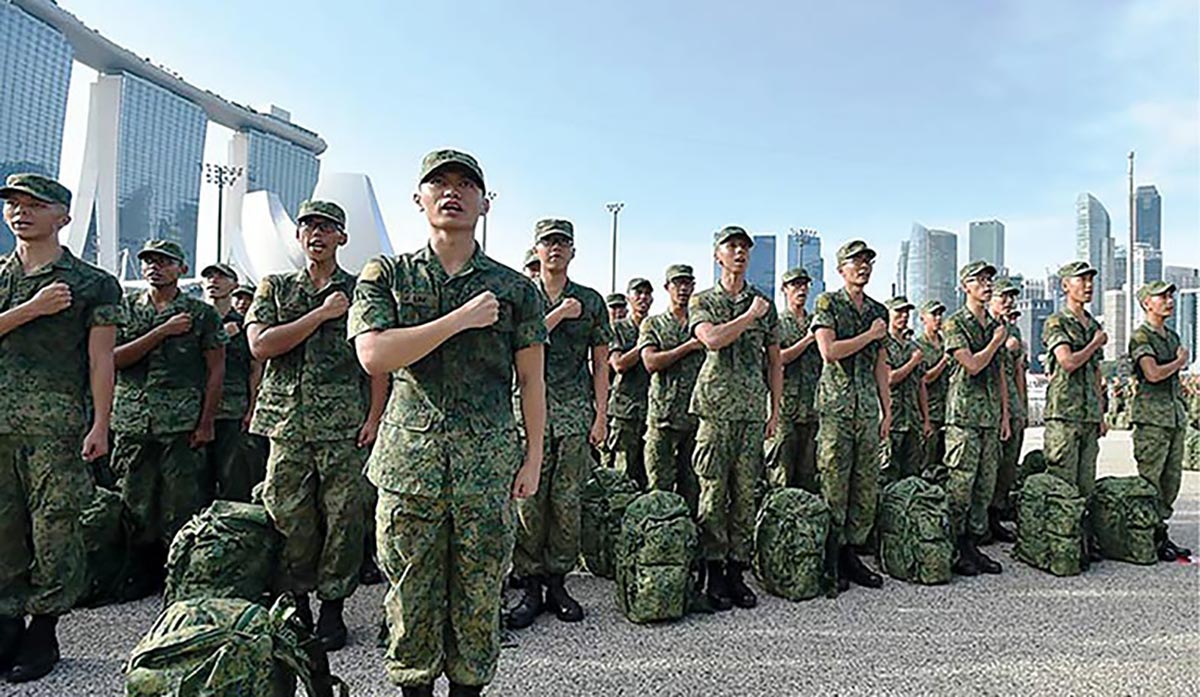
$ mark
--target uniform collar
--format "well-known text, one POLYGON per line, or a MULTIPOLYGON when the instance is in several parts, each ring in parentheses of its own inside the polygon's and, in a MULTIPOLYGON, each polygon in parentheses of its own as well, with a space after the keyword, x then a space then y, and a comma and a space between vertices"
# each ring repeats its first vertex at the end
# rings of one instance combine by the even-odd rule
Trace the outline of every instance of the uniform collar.
POLYGON ((78 260, 67 247, 63 246, 62 251, 58 259, 28 274, 24 274, 22 265, 19 257, 15 249, 10 253, 6 259, 6 265, 19 270, 26 277, 40 276, 48 273, 53 270, 70 270, 75 268, 78 264, 78 260))
MULTIPOLYGON (((148 288, 141 291, 136 300, 136 304, 149 307, 158 311, 151 298, 151 290, 148 288)), ((164 307, 162 311, 175 307, 183 303, 187 295, 182 289, 178 289, 176 296, 164 307)))
POLYGON ((349 282, 354 277, 338 265, 331 276, 329 284, 321 289, 317 289, 307 271, 307 266, 303 267, 296 272, 295 278, 299 286, 308 294, 312 296, 318 295, 323 293, 328 289, 340 286, 344 289, 349 286, 349 282))
MULTIPOLYGON (((475 272, 489 271, 496 267, 497 263, 485 254, 477 243, 472 254, 459 272, 453 276, 455 278, 465 276, 475 272)), ((436 254, 428 242, 425 246, 414 255, 414 259, 428 265, 434 266, 443 277, 451 277, 445 270, 436 254)))

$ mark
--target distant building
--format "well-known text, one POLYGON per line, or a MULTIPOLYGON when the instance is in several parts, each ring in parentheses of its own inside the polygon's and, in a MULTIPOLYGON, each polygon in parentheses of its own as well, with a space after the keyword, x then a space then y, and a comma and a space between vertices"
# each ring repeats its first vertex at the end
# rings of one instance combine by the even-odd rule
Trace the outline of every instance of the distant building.
POLYGON ((907 295, 907 279, 910 242, 906 240, 900 242, 900 250, 898 255, 896 280, 894 292, 895 295, 907 295))
POLYGON ((1127 354, 1126 319, 1127 312, 1126 297, 1124 290, 1109 290, 1104 292, 1105 298, 1104 306, 1105 310, 1102 321, 1105 330, 1108 334, 1108 341, 1103 348, 1103 358, 1107 361, 1114 361, 1127 354))
POLYGON ((1179 333, 1181 340, 1181 346, 1189 352, 1190 365, 1196 365, 1200 357, 1200 308, 1197 303, 1200 299, 1200 288, 1190 288, 1177 292, 1176 297, 1175 313, 1173 318, 1175 330, 1179 333))
MULTIPOLYGON (((774 234, 758 234, 752 235, 753 245, 750 255, 750 262, 747 269, 746 281, 774 301, 776 297, 776 239, 774 234)), ((719 282, 721 274, 721 268, 718 262, 714 259, 713 268, 713 281, 714 287, 719 282)))
MULTIPOLYGON (((1148 244, 1137 243, 1134 245, 1133 262, 1134 287, 1133 291, 1136 295, 1136 290, 1147 283, 1163 279, 1162 250, 1151 248, 1148 244)), ((1135 307, 1134 326, 1140 325, 1144 318, 1144 313, 1139 304, 1135 307)))
POLYGON ((1001 270, 1005 269, 1005 227, 1003 223, 997 220, 970 222, 968 234, 969 260, 984 260, 1001 270))
POLYGON ((811 279, 809 294, 805 307, 811 312, 816 296, 825 291, 826 285, 824 277, 824 263, 821 250, 821 239, 817 231, 806 229, 794 229, 787 235, 787 253, 786 257, 787 269, 802 267, 807 271, 811 279))
POLYGON ((905 288, 908 299, 919 307, 924 302, 931 299, 940 300, 947 308, 947 314, 955 311, 959 305, 957 274, 957 236, 952 232, 928 229, 914 222, 909 242, 905 288))
POLYGON ((1163 269, 1163 280, 1173 284, 1180 289, 1200 288, 1200 270, 1192 267, 1174 266, 1165 266, 1163 269))
POLYGON ((1112 258, 1113 265, 1111 274, 1106 285, 1105 290, 1122 289, 1127 282, 1128 267, 1127 269, 1128 257, 1126 246, 1114 244, 1112 258))
POLYGON ((1025 279, 1022 286, 1020 299, 1034 299, 1041 300, 1047 298, 1046 282, 1045 279, 1038 279, 1033 278, 1029 279, 1025 279))
POLYGON ((1111 268, 1106 262, 1112 251, 1110 218, 1104 206, 1091 194, 1081 193, 1076 202, 1076 259, 1088 261, 1097 270, 1100 283, 1089 309, 1094 316, 1103 315, 1104 290, 1112 284, 1111 268))
POLYGON ((1017 301, 1015 308, 1021 312, 1017 325, 1023 337, 1028 343, 1030 367, 1029 372, 1037 374, 1042 374, 1046 373, 1044 359, 1045 349, 1043 345, 1043 332, 1045 320, 1054 312, 1053 301, 1045 299, 1023 298, 1017 301))
POLYGON ((1148 245, 1152 249, 1161 250, 1161 197, 1154 185, 1145 185, 1137 187, 1135 195, 1136 215, 1135 242, 1148 245))
MULTIPOLYGON (((319 177, 319 160, 312 150, 273 134, 251 128, 235 133, 229 147, 229 165, 243 168, 245 194, 264 190, 276 193, 287 212, 294 217, 301 202, 311 197, 319 177)), ((277 107, 272 107, 271 113, 273 117, 290 123, 290 114, 277 107)))

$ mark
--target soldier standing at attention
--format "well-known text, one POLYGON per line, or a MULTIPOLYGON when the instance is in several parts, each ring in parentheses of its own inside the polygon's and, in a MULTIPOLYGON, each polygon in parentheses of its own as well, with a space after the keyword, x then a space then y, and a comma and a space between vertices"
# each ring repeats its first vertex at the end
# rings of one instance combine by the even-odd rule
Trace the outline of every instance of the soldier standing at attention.
POLYGON ((884 342, 889 369, 888 378, 893 416, 889 436, 889 463, 883 474, 887 481, 893 482, 906 477, 921 475, 926 457, 924 439, 933 434, 929 416, 927 391, 920 368, 923 363, 924 353, 917 343, 903 335, 908 328, 909 316, 914 307, 904 296, 897 296, 885 303, 889 313, 889 332, 884 342))
POLYGON ((248 284, 244 284, 237 287, 231 294, 232 302, 232 308, 244 317, 248 312, 251 306, 255 293, 255 286, 248 284))
POLYGON ((1165 561, 1191 556, 1191 550, 1176 545, 1169 537, 1167 524, 1173 513, 1173 505, 1180 489, 1187 422, 1186 405, 1179 374, 1188 364, 1189 354, 1181 345, 1179 335, 1165 324, 1174 311, 1176 286, 1162 281, 1154 281, 1138 289, 1138 299, 1145 312, 1145 321, 1131 336, 1129 347, 1137 387, 1132 405, 1134 455, 1140 476, 1154 485, 1158 492, 1160 522, 1155 531, 1159 559, 1165 561))
POLYGON ((945 454, 945 398, 949 375, 946 369, 949 364, 949 357, 943 349, 942 328, 945 307, 939 300, 928 300, 920 307, 923 330, 915 339, 923 354, 922 368, 931 430, 926 438, 925 449, 924 472, 932 478, 934 470, 942 466, 945 454))
POLYGON ((300 204, 296 237, 307 258, 306 267, 296 272, 263 277, 245 322, 250 348, 255 358, 267 362, 250 430, 271 439, 263 496, 264 504, 283 540, 277 591, 294 594, 301 620, 313 628, 308 594, 315 590, 322 603, 315 634, 327 651, 342 649, 348 636, 342 615, 344 600, 356 590, 364 552, 366 491, 361 469, 376 437, 388 389, 388 375, 382 374, 368 380, 346 339, 346 316, 356 279, 337 264, 337 249, 347 242, 344 210, 334 202, 315 200, 300 204))
POLYGON ((841 290, 824 293, 817 298, 812 326, 818 347, 825 362, 818 385, 817 406, 819 417, 817 463, 822 495, 832 513, 831 529, 826 552, 827 575, 837 578, 837 590, 846 591, 850 582, 875 589, 882 586, 882 578, 863 563, 856 551, 867 543, 875 518, 880 470, 878 456, 880 443, 889 434, 892 415, 884 339, 888 328, 886 307, 864 294, 871 276, 876 255, 863 240, 851 240, 840 247, 837 254, 838 270, 845 284, 841 290))
POLYGON ((627 316, 628 312, 627 297, 621 293, 609 293, 605 298, 605 304, 607 308, 610 326, 623 319, 627 316))
POLYGON ((394 387, 367 473, 379 490, 377 516, 379 557, 391 587, 384 602, 391 627, 385 659, 389 676, 410 697, 432 697, 434 681, 444 672, 453 697, 476 695, 493 678, 500 649, 501 586, 514 539, 510 498, 525 499, 539 489, 546 407, 543 377, 544 307, 535 289, 523 276, 485 255, 474 241, 475 222, 489 209, 482 170, 472 156, 453 150, 438 150, 423 159, 415 201, 429 223, 429 244, 418 252, 369 261, 359 277, 348 328, 362 364, 371 375, 393 375, 394 387), (515 374, 526 435, 523 454, 510 399, 515 374))
MULTIPOLYGON (((1043 342, 1046 350, 1049 381, 1046 391, 1044 449, 1048 472, 1075 486, 1081 495, 1090 499, 1094 488, 1100 437, 1106 432, 1103 416, 1104 388, 1100 371, 1101 350, 1109 337, 1086 309, 1093 296, 1096 270, 1083 260, 1064 265, 1058 273, 1066 298, 1066 308, 1047 317, 1043 331, 1043 342)), ((1099 561, 1101 557, 1092 539, 1090 520, 1085 517, 1085 544, 1090 561, 1099 561)))
POLYGON ((75 603, 86 586, 86 551, 79 520, 93 489, 87 464, 108 453, 109 424, 114 390, 113 352, 117 327, 122 322, 120 289, 114 277, 79 260, 59 243, 58 232, 70 222, 71 193, 56 181, 36 174, 15 174, 0 189, 4 220, 16 238, 15 252, 0 258, 0 674, 11 683, 26 683, 49 674, 59 659, 56 623, 75 603), (32 616, 27 630, 24 615, 32 616))
POLYGON ((783 376, 779 344, 779 320, 771 300, 745 281, 753 240, 740 226, 728 226, 717 232, 714 255, 722 270, 717 285, 692 297, 689 304, 689 324, 692 333, 708 349, 692 396, 690 411, 699 417, 694 462, 700 493, 698 512, 702 553, 706 562, 706 596, 713 609, 755 608, 758 598, 742 579, 751 558, 755 515, 754 488, 762 473, 763 441, 774 437, 779 421, 783 376))
POLYGON ((1001 376, 999 354, 1008 336, 1005 324, 988 314, 987 304, 992 298, 995 267, 983 261, 974 261, 961 268, 959 278, 966 295, 966 304, 945 321, 945 350, 953 359, 947 395, 945 476, 952 531, 957 539, 957 557, 952 570, 961 575, 996 574, 1001 572, 1002 566, 978 550, 977 544, 988 532, 987 512, 994 494, 1000 444, 1010 437, 1007 388, 1001 376))
POLYGON ((1025 373, 1026 359, 1020 331, 1011 316, 1020 288, 1008 278, 1001 278, 996 282, 990 304, 990 312, 996 320, 1006 325, 1008 334, 1003 350, 999 351, 1001 371, 1009 401, 1010 435, 1008 439, 1001 442, 998 468, 994 493, 988 512, 988 533, 985 537, 985 542, 997 541, 1008 543, 1016 542, 1016 534, 1003 525, 1001 521, 1009 516, 1009 498, 1016 478, 1018 463, 1022 448, 1027 415, 1025 393, 1026 388, 1025 373))
POLYGON ((666 312, 648 318, 641 326, 638 344, 643 363, 650 376, 649 398, 644 457, 649 489, 676 492, 686 500, 694 515, 697 509, 699 490, 692 464, 698 420, 689 410, 689 404, 699 370, 704 359, 703 344, 691 336, 688 329, 688 305, 694 289, 694 274, 691 266, 676 263, 667 268, 665 289, 668 295, 669 307, 666 312))
POLYGON ((645 278, 635 278, 628 283, 627 294, 630 311, 627 317, 612 324, 613 338, 609 346, 609 364, 616 376, 610 392, 608 407, 609 424, 606 444, 614 467, 644 489, 648 486, 643 454, 648 402, 649 375, 642 363, 637 346, 641 326, 652 304, 653 285, 645 278))
POLYGON ((821 372, 822 360, 810 327, 812 319, 806 309, 811 279, 807 271, 800 267, 787 270, 781 277, 781 286, 787 301, 787 311, 780 315, 781 361, 784 367, 781 419, 775 434, 766 444, 765 462, 769 481, 773 487, 798 487, 819 495, 816 472, 817 413, 814 407, 816 391, 821 372))
POLYGON ((613 336, 604 311, 604 301, 597 292, 568 279, 568 268, 575 255, 573 225, 569 220, 545 219, 537 221, 533 235, 542 265, 537 287, 548 310, 544 322, 550 338, 545 361, 547 412, 546 454, 536 495, 518 502, 519 523, 513 561, 515 574, 522 582, 523 596, 509 616, 509 626, 515 630, 529 626, 547 605, 562 622, 577 622, 583 618, 583 609, 565 590, 565 575, 575 567, 579 553, 580 515, 580 489, 594 464, 588 446, 598 447, 605 442, 609 383, 608 346, 613 336))
POLYGON ((117 375, 112 429, 116 434, 111 466, 121 479, 122 498, 132 517, 138 570, 134 579, 137 596, 154 589, 163 577, 166 551, 179 528, 212 500, 213 482, 204 447, 214 439, 215 419, 222 394, 227 336, 214 308, 180 291, 177 279, 188 271, 182 247, 172 240, 148 240, 137 256, 149 288, 125 297, 126 324, 120 329, 114 356, 117 375))
POLYGON ((537 280, 540 276, 541 262, 537 254, 535 249, 531 248, 525 252, 523 267, 523 274, 531 280, 537 280))

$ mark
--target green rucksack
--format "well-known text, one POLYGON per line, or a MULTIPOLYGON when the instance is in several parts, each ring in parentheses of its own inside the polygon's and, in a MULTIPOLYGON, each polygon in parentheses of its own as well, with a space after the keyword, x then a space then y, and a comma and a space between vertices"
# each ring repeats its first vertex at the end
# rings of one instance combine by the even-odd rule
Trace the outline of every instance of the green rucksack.
POLYGON ((1017 509, 1018 520, 1016 545, 1013 551, 1015 557, 1025 563, 1058 576, 1076 575, 1080 573, 1083 556, 1083 530, 1082 521, 1086 508, 1086 499, 1078 494, 1076 487, 1051 474, 1041 473, 1032 475, 1026 479, 1019 493, 1017 509))
POLYGON ((120 493, 101 487, 95 487, 93 497, 80 516, 80 524, 87 557, 87 577, 85 590, 78 602, 79 606, 94 607, 128 600, 123 593, 124 585, 130 566, 130 523, 125 511, 120 493))
POLYGON ((622 518, 629 503, 642 493, 635 482, 616 470, 597 466, 581 490, 581 522, 580 549, 585 568, 595 576, 611 579, 615 576, 614 560, 615 542, 620 532, 622 518))
POLYGON ((687 613, 692 579, 691 571, 698 552, 698 534, 687 504, 681 496, 671 492, 653 491, 637 497, 626 509, 616 547, 615 562, 617 604, 627 618, 634 623, 647 623, 681 618, 687 613))
POLYGON ((186 523, 174 537, 168 553, 164 605, 195 598, 238 598, 258 602, 270 593, 278 561, 279 538, 264 507, 247 503, 217 500, 186 523))
POLYGON ((1158 497, 1156 488, 1140 476, 1105 477, 1098 480, 1089 505, 1089 512, 1095 537, 1100 551, 1106 558, 1138 564, 1150 565, 1157 562, 1155 531, 1160 522, 1157 506, 1158 497))
POLYGON ((881 566, 886 573, 895 578, 911 582, 929 585, 950 582, 954 545, 951 531, 947 498, 944 489, 913 475, 883 488, 878 521, 881 566))
POLYGON ((755 529, 755 549, 753 563, 755 574, 764 590, 776 596, 795 601, 816 597, 824 592, 824 553, 830 526, 830 509, 820 497, 799 488, 773 489, 766 495, 757 515, 755 529))
POLYGON ((332 697, 335 685, 341 695, 348 695, 347 687, 341 680, 330 675, 326 655, 319 643, 299 622, 286 595, 268 609, 260 605, 239 599, 211 598, 182 601, 170 605, 136 646, 125 668, 127 697, 214 697, 227 695, 241 697, 293 697, 299 680, 309 697, 332 697))

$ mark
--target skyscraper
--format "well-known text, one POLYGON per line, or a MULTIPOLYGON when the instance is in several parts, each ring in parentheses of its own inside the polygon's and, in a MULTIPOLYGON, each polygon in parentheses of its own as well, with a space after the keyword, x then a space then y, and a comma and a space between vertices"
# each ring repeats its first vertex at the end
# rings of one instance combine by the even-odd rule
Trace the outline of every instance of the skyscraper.
POLYGON ((1190 365, 1195 366, 1200 358, 1200 327, 1198 323, 1200 319, 1200 308, 1197 303, 1200 298, 1200 288, 1189 288, 1177 292, 1176 299, 1175 313, 1172 318, 1176 330, 1180 336, 1181 346, 1189 352, 1190 365))
POLYGON ((974 221, 969 223, 969 261, 983 260, 995 266, 1001 273, 1005 273, 1005 225, 996 219, 986 221, 974 221))
POLYGON ((910 246, 910 242, 903 239, 900 243, 900 248, 897 260, 897 271, 894 291, 895 295, 907 295, 907 280, 910 246))
MULTIPOLYGON (((1103 325, 1110 338, 1103 348, 1103 359, 1107 361, 1114 361, 1127 352, 1126 324, 1127 306, 1125 300, 1126 296, 1124 290, 1108 290, 1103 293, 1105 297, 1103 321, 1103 325)), ((1135 328, 1139 325, 1140 320, 1134 323, 1135 328)))
POLYGON ((957 289, 957 236, 952 232, 928 229, 918 223, 913 223, 909 244, 905 286, 908 299, 919 307, 926 300, 935 299, 940 301, 947 307, 947 313, 955 311, 959 305, 957 289))
POLYGON ((1154 185, 1137 186, 1135 197, 1136 205, 1136 227, 1135 242, 1148 245, 1152 249, 1161 250, 1161 197, 1154 185))
MULTIPOLYGON (((746 276, 746 281, 774 301, 776 289, 775 282, 776 278, 775 267, 776 242, 775 235, 771 234, 752 235, 753 244, 746 276)), ((713 281, 714 285, 718 284, 721 274, 721 268, 718 262, 714 259, 713 266, 713 281)))
POLYGON ((824 263, 821 252, 821 240, 818 232, 814 230, 793 228, 787 238, 787 269, 802 267, 807 271, 811 279, 809 294, 806 304, 807 309, 811 312, 816 297, 825 290, 824 271, 824 263))
POLYGON ((1180 290, 1200 287, 1200 270, 1192 267, 1175 266, 1171 265, 1163 267, 1163 280, 1173 284, 1180 290))
MULTIPOLYGON (((301 202, 310 198, 317 183, 319 172, 319 160, 313 151, 275 135, 257 129, 249 128, 235 134, 230 146, 230 165, 243 167, 245 174, 245 193, 266 190, 277 194, 286 211, 294 216, 301 202)), ((272 107, 270 116, 290 122, 290 114, 277 107, 272 107)))
POLYGON ((1112 247, 1110 218, 1105 208, 1095 197, 1088 193, 1081 193, 1076 202, 1076 257, 1081 260, 1085 260, 1098 270, 1098 288, 1088 309, 1095 316, 1103 316, 1104 294, 1103 290, 1112 284, 1111 267, 1105 263, 1112 247))
POLYGON ((1054 311, 1054 304, 1052 300, 1041 298, 1020 298, 1014 307, 1022 313, 1017 322, 1018 327, 1028 344, 1028 352, 1030 364, 1029 372, 1039 374, 1045 373, 1044 359, 1045 351, 1042 338, 1045 321, 1054 311))
POLYGON ((1117 290, 1123 288, 1127 281, 1127 272, 1128 254, 1125 246, 1121 245, 1114 245, 1112 257, 1113 264, 1111 273, 1105 288, 1105 290, 1117 290))

